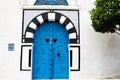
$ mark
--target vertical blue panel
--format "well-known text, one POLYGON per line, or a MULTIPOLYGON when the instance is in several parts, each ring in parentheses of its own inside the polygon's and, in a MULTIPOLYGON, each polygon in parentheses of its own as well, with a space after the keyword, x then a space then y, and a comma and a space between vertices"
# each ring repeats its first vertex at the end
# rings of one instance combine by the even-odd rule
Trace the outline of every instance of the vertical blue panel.
POLYGON ((46 24, 42 24, 44 25, 40 25, 37 29, 34 34, 34 38, 33 45, 34 43, 33 48, 33 57, 32 61, 33 59, 32 64, 32 78, 35 79, 45 79, 43 78, 49 79, 50 78, 49 65, 49 58, 50 54, 49 56, 50 52, 50 49, 49 42, 46 42, 46 38, 47 38, 51 37, 49 35, 49 28, 51 27, 46 24))
POLYGON ((32 78, 33 80, 36 79, 68 79, 69 77, 69 60, 68 56, 69 58, 68 51, 68 44, 69 42, 68 33, 62 25, 58 23, 54 22, 47 22, 43 24, 38 27, 34 34, 33 47, 33 51, 32 68, 32 78))
POLYGON ((58 40, 55 42, 53 41, 53 49, 54 47, 53 51, 54 55, 54 77, 52 78, 57 79, 55 78, 60 79, 67 79, 69 75, 68 76, 69 72, 68 73, 69 69, 69 67, 68 63, 69 65, 68 61, 69 63, 68 56, 68 34, 64 27, 64 26, 57 24, 55 26, 54 24, 53 31, 53 38, 54 39, 52 40, 56 39, 58 40))

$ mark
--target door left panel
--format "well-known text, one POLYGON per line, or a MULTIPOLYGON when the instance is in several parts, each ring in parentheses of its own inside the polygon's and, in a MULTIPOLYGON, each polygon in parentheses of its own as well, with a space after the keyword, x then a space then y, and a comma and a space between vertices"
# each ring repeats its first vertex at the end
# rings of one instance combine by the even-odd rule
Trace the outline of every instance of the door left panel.
POLYGON ((33 48, 33 56, 32 60, 33 58, 32 63, 32 78, 33 80, 36 79, 49 79, 50 77, 50 72, 49 68, 50 70, 49 65, 49 51, 50 53, 49 48, 49 41, 46 40, 49 38, 49 31, 48 33, 49 28, 50 27, 44 27, 46 25, 42 24, 44 25, 40 25, 37 29, 34 34, 34 38, 33 43, 34 43, 33 48), (46 28, 47 28, 48 28, 47 30, 46 28))

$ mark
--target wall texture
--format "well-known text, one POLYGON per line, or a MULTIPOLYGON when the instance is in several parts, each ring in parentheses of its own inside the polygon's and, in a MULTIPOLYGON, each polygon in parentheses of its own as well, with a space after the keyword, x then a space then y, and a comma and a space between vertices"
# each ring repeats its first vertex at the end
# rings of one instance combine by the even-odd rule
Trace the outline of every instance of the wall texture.
MULTIPOLYGON (((83 75, 79 75, 79 76, 83 76, 84 79, 91 78, 103 78, 115 76, 120 74, 120 67, 119 69, 120 63, 120 41, 120 36, 119 36, 116 34, 106 34, 96 33, 91 26, 91 22, 90 17, 89 10, 94 7, 93 2, 94 4, 94 0, 78 0, 81 7, 80 18, 80 23, 81 29, 80 27, 81 35, 81 71, 83 75)), ((19 0, 2 0, 0 3, 0 45, 0 80, 24 80, 25 77, 29 79, 28 80, 32 79, 28 76, 32 75, 28 72, 24 72, 24 73, 19 71, 20 55, 21 42, 22 20, 22 10, 20 9, 19 0), (15 45, 15 50, 13 51, 8 51, 8 43, 14 43, 15 45)))
POLYGON ((120 66, 119 68, 120 64, 120 36, 116 34, 110 34, 110 33, 108 34, 96 33, 91 26, 90 13, 89 14, 90 9, 94 7, 94 1, 96 0, 79 0, 80 5, 82 9, 81 12, 81 19, 80 17, 81 21, 81 37, 82 45, 81 43, 82 47, 81 45, 82 51, 82 61, 83 67, 82 65, 84 72, 84 77, 87 78, 106 78, 110 77, 119 76, 120 74, 120 66))

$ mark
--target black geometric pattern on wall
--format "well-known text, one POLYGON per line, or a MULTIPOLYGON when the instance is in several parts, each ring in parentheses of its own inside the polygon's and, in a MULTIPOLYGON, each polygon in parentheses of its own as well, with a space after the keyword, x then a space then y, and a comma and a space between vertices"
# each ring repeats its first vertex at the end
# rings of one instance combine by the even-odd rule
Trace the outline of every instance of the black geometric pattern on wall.
POLYGON ((39 25, 49 21, 57 22, 63 25, 67 31, 69 35, 69 43, 77 43, 77 34, 76 29, 74 25, 71 20, 64 15, 56 12, 46 12, 48 13, 44 13, 39 15, 32 19, 30 23, 28 25, 25 32, 24 43, 32 43, 33 41, 33 36, 35 31, 39 25))

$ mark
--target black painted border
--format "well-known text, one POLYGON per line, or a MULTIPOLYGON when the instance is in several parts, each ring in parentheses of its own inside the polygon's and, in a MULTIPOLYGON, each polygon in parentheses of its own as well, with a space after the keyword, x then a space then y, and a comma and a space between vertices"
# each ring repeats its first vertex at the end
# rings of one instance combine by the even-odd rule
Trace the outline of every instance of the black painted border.
MULTIPOLYGON (((21 42, 24 43, 26 43, 22 41, 26 39, 25 38, 24 39, 25 35, 23 35, 24 29, 24 11, 27 10, 49 10, 51 13, 51 11, 54 12, 54 10, 59 11, 77 11, 78 12, 78 34, 76 34, 77 36, 76 40, 78 40, 79 42, 75 43, 69 43, 72 44, 80 44, 80 25, 80 21, 79 17, 80 19, 79 10, 75 9, 70 10, 72 9, 23 9, 22 23, 22 37, 21 42)), ((66 18, 68 16, 66 16, 63 14, 66 18)), ((46 12, 47 14, 47 11, 46 12)), ((28 25, 29 25, 29 24, 28 23, 28 25)), ((74 24, 73 23, 73 25, 74 25, 74 24)))
MULTIPOLYGON (((72 44, 76 44, 78 42, 76 41, 80 39, 77 38, 77 32, 75 26, 71 20, 66 16, 63 14, 57 12, 53 12, 56 14, 62 16, 62 15, 66 17, 67 18, 62 25, 65 27, 66 27, 66 26, 70 21, 72 24, 74 29, 72 30, 75 30, 71 33, 75 32, 76 34, 76 39, 70 39, 70 42, 68 43, 72 44)), ((30 29, 29 24, 32 22, 36 23, 33 21, 36 20, 37 22, 36 18, 37 17, 41 15, 42 16, 43 16, 44 23, 49 21, 48 18, 48 13, 49 13, 51 12, 46 12, 41 14, 40 14, 36 16, 36 17, 32 19, 28 25, 25 31, 25 36, 26 34, 26 33, 28 30, 29 29, 30 29)), ((25 43, 33 43, 33 38, 26 38, 24 35, 25 41, 25 43)), ((68 33, 69 35, 69 31, 68 29, 68 33)), ((58 18, 54 19, 56 20, 58 18)), ((53 21, 56 22, 57 22, 57 21, 53 21)), ((38 26, 37 23, 36 25, 38 26)), ((31 30, 34 31, 36 30, 31 30)), ((70 30, 71 30, 71 29, 70 28, 70 30)), ((30 32, 31 32, 32 31, 30 31, 30 32)), ((34 35, 34 32, 33 33, 34 35)))
MULTIPOLYGON (((22 45, 21 48, 21 52, 20 65, 20 71, 32 71, 29 69, 23 69, 22 66, 22 56, 23 52, 22 54, 23 48, 24 47, 31 47, 33 45, 22 45)), ((79 52, 78 61, 78 69, 72 69, 69 71, 80 71, 80 46, 69 46, 73 48, 78 48, 78 54, 79 52)))
POLYGON ((24 38, 23 36, 25 35, 23 35, 24 29, 24 9, 22 12, 22 31, 21 35, 22 33, 21 39, 21 43, 25 43, 23 42, 24 38))
POLYGON ((78 61, 78 69, 73 69, 69 71, 80 71, 80 58, 81 60, 80 55, 80 46, 69 46, 73 48, 78 48, 78 54, 79 52, 78 61))
MULTIPOLYGON (((80 19, 79 10, 75 9, 71 10, 72 9, 23 9, 22 16, 22 36, 21 43, 25 43, 23 42, 25 35, 23 34, 24 30, 24 11, 26 10, 51 10, 49 11, 53 10, 52 11, 56 10, 63 11, 77 11, 78 13, 78 36, 77 34, 79 41, 79 42, 73 44, 80 44, 80 21, 79 17, 80 19)), ((23 47, 27 46, 25 47, 31 46, 33 45, 21 45, 21 52, 20 65, 20 71, 32 71, 29 69, 22 69, 22 53, 23 47)), ((69 71, 80 71, 80 46, 70 46, 71 47, 77 48, 76 47, 79 49, 79 59, 78 57, 79 61, 78 59, 79 64, 78 62, 79 66, 78 64, 78 69, 73 69, 69 71)), ((46 12, 47 12, 48 11, 46 11, 46 12)))
POLYGON ((22 58, 23 52, 22 54, 23 48, 24 47, 31 47, 33 45, 21 45, 21 51, 20 64, 20 71, 32 71, 29 69, 23 69, 22 66, 22 58))

